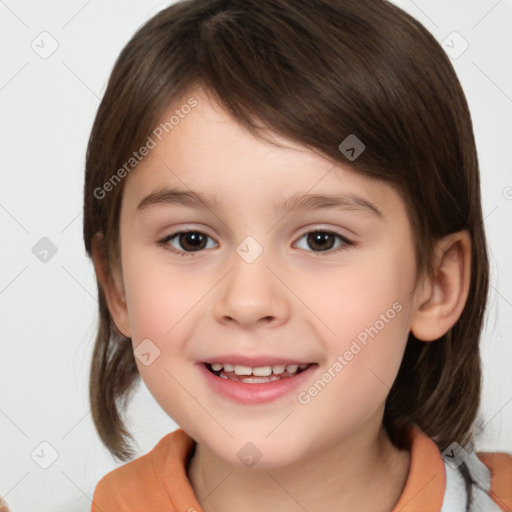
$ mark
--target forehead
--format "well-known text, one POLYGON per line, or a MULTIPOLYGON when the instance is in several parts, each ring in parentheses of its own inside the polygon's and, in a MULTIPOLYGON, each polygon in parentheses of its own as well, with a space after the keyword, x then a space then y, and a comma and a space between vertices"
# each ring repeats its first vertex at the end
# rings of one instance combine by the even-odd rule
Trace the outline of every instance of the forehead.
POLYGON ((127 201, 132 209, 137 207, 144 198, 166 188, 177 188, 198 193, 211 199, 211 205, 228 210, 238 205, 244 205, 248 208, 264 203, 278 209, 280 203, 287 204, 292 196, 296 197, 302 194, 327 194, 340 193, 354 196, 373 204, 381 211, 403 213, 404 206, 398 194, 391 185, 358 173, 342 163, 334 163, 314 151, 271 131, 265 131, 265 141, 249 132, 227 113, 201 89, 194 89, 166 110, 161 118, 159 136, 151 135, 155 145, 130 174, 125 185, 123 203, 127 201), (192 109, 181 108, 191 96, 197 103, 192 109))

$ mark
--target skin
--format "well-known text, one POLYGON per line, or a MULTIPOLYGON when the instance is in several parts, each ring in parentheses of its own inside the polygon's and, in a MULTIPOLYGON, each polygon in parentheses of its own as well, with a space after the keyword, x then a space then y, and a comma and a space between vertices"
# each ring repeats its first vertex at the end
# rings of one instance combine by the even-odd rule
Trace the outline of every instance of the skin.
MULTIPOLYGON (((395 449, 382 426, 385 401, 399 368, 410 330, 425 342, 439 338, 455 323, 463 308, 469 286, 470 237, 466 232, 453 233, 437 243, 434 264, 437 270, 434 280, 417 276, 411 229, 405 205, 391 185, 358 174, 272 132, 270 143, 256 138, 235 122, 201 89, 190 91, 199 103, 126 178, 120 221, 121 262, 110 275, 100 249, 94 251, 95 267, 117 328, 137 346, 147 338, 159 348, 161 354, 148 367, 136 360, 142 379, 163 410, 199 444, 187 470, 193 488, 205 512, 243 510, 324 511, 338 510, 390 512, 403 491, 410 465, 409 452, 395 449), (319 364, 304 387, 266 404, 240 404, 218 395, 206 385, 196 363, 211 356, 230 353, 255 355, 270 354, 319 364), (309 193, 354 194, 376 205, 383 218, 362 209, 336 208, 276 214, 275 210, 289 195, 309 193), (307 405, 299 403, 296 393, 306 390, 346 352, 357 335, 372 325, 397 302, 402 308, 307 405), (145 197, 168 186, 217 195, 221 204, 216 209, 166 204, 136 208, 145 197), (172 252, 159 241, 181 230, 197 231, 210 237, 205 250, 186 253, 178 238, 166 242, 186 256, 172 252), (337 237, 326 239, 336 247, 323 253, 309 243, 306 234, 321 228, 335 231, 355 244, 333 253, 344 242, 337 237), (263 247, 263 253, 251 264, 244 262, 235 249, 249 235, 263 247), (247 468, 236 455, 247 442, 253 443, 263 455, 255 467, 247 468)), ((162 118, 167 120, 175 105, 162 118)))

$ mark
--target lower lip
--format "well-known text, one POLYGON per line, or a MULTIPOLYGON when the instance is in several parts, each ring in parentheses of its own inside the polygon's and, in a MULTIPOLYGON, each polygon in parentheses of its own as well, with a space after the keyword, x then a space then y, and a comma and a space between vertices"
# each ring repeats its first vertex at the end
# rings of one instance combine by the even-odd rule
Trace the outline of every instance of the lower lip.
POLYGON ((252 384, 229 380, 218 377, 209 371, 204 364, 199 363, 199 368, 206 380, 209 387, 219 394, 237 402, 247 404, 253 404, 269 402, 277 399, 291 392, 307 380, 318 366, 314 364, 293 377, 284 378, 279 380, 266 383, 256 383, 252 384))

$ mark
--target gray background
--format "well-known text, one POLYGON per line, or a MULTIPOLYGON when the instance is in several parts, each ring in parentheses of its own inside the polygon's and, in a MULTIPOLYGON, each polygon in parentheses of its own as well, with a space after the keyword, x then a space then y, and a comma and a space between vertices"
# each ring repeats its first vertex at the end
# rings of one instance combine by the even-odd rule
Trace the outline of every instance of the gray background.
MULTIPOLYGON (((116 464, 100 443, 92 424, 87 396, 88 370, 96 321, 97 300, 92 266, 85 256, 81 232, 81 213, 84 155, 89 132, 115 58, 139 25, 170 2, 123 0, 74 0, 65 2, 0 0, 0 156, 0 224, 2 233, 0 274, 1 328, 0 389, 0 494, 6 496, 13 512, 88 511, 95 483, 116 464)), ((405 0, 395 2, 422 22, 440 42, 446 40, 472 112, 482 174, 483 206, 491 256, 492 283, 487 321, 482 341, 484 373, 482 413, 488 426, 477 448, 512 452, 512 377, 510 373, 512 313, 512 245, 510 233, 512 210, 512 1, 477 1, 405 0)), ((149 450, 163 435, 176 428, 141 385, 128 412, 130 427, 138 442, 140 454, 149 450)))

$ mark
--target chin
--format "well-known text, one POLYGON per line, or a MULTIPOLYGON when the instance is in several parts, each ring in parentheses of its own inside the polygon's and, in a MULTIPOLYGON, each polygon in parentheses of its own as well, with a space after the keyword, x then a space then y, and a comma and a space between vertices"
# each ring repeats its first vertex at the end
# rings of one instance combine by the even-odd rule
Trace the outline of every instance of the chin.
MULTIPOLYGON (((290 440, 285 444, 281 438, 277 437, 272 440, 266 439, 260 433, 260 437, 242 436, 238 436, 219 446, 207 444, 205 445, 227 464, 240 468, 260 470, 278 468, 294 464, 300 460, 301 453, 297 451, 297 444, 290 440)), ((218 438, 214 440, 214 444, 218 445, 218 438)))

